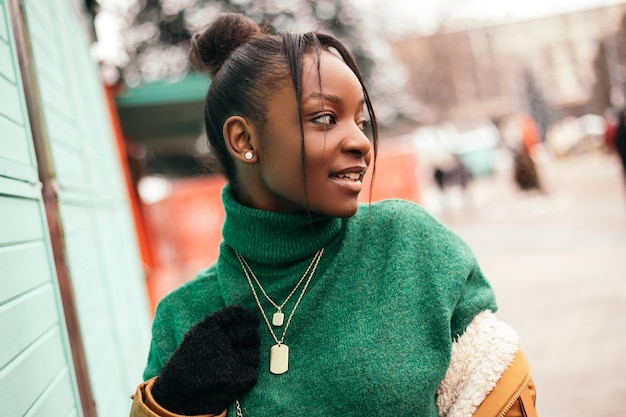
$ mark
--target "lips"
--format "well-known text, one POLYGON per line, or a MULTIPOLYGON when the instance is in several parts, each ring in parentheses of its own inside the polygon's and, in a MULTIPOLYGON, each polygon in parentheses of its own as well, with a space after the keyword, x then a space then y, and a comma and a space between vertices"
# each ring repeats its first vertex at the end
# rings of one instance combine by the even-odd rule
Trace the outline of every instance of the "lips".
POLYGON ((361 180, 364 174, 365 173, 348 173, 346 174, 339 174, 335 175, 335 177, 340 178, 351 179, 349 180, 357 181, 361 180))
POLYGON ((354 168, 347 169, 331 174, 329 177, 333 183, 340 187, 345 192, 347 192, 353 196, 358 195, 361 191, 363 178, 366 172, 366 169, 362 167, 352 167, 354 168))
POLYGON ((362 167, 353 167, 351 168, 345 169, 330 175, 333 178, 355 181, 362 181, 366 173, 366 168, 362 167))

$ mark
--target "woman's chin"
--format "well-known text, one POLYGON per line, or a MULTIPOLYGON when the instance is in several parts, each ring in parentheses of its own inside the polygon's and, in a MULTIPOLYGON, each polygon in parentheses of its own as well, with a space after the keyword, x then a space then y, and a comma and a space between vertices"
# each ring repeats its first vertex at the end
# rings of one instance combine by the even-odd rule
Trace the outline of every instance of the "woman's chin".
POLYGON ((339 207, 327 207, 323 208, 321 207, 315 210, 311 210, 317 214, 340 218, 347 218, 351 217, 355 215, 358 209, 358 202, 355 201, 355 203, 339 207))

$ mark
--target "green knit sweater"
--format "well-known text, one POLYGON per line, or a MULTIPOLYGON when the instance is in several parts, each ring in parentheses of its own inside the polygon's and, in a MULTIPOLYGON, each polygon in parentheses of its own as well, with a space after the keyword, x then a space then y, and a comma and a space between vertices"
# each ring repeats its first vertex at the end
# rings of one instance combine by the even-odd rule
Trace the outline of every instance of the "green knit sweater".
MULTIPOLYGON (((218 262, 159 302, 153 324, 153 337, 144 379, 156 376, 192 324, 227 305, 239 305, 258 313, 261 320, 261 366, 257 385, 241 401, 244 417, 315 416, 437 416, 436 391, 448 367, 452 340, 462 333, 473 317, 480 311, 497 309, 493 292, 483 276, 471 251, 461 239, 415 204, 399 200, 390 200, 361 206, 353 217, 344 219, 302 214, 280 214, 248 208, 236 202, 227 185, 222 194, 226 215, 218 262), (234 252, 239 252, 248 262, 270 297, 279 304, 288 296, 321 246, 325 252, 288 329, 284 342, 290 348, 289 371, 281 376, 269 373, 269 351, 274 342, 257 306, 248 283, 234 252)), ((259 292, 259 297, 270 319, 274 309, 259 292)), ((290 299, 284 310, 288 317, 300 292, 290 299)), ((275 333, 281 338, 282 328, 275 333)))

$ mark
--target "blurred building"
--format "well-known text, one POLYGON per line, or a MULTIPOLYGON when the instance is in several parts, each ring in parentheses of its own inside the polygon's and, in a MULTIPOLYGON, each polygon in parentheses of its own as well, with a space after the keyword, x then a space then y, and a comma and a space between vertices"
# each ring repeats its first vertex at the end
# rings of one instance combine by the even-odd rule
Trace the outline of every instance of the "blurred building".
POLYGON ((124 136, 127 142, 132 170, 136 181, 144 175, 161 175, 171 177, 189 177, 204 174, 201 158, 207 151, 206 139, 202 137, 204 129, 204 99, 210 83, 208 76, 196 73, 190 73, 181 79, 172 81, 166 79, 142 84, 135 87, 123 87, 116 95, 115 102, 124 136))
POLYGON ((461 125, 479 119, 497 120, 508 115, 529 111, 529 90, 542 95, 548 105, 560 114, 577 116, 589 112, 602 113, 601 103, 591 103, 592 90, 597 78, 607 75, 594 73, 594 62, 605 39, 616 35, 626 9, 626 3, 542 18, 488 26, 476 26, 476 22, 455 22, 453 26, 444 27, 435 35, 424 37, 408 37, 394 43, 397 54, 408 70, 410 79, 408 87, 415 96, 424 103, 424 124, 437 124, 447 120, 461 125))

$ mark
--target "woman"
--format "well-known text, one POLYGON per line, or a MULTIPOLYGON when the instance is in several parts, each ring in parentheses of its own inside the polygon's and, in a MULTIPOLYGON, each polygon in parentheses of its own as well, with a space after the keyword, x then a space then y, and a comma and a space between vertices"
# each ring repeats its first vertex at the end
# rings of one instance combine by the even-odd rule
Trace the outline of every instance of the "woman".
POLYGON ((361 206, 357 203, 364 176, 374 163, 377 140, 376 119, 360 73, 349 51, 335 38, 317 33, 272 35, 262 33, 257 25, 240 15, 225 14, 192 40, 192 58, 207 68, 213 80, 205 101, 205 122, 209 141, 229 180, 222 194, 226 215, 218 262, 161 301, 155 314, 152 343, 143 382, 134 397, 132 416, 224 415, 251 416, 362 416, 369 415, 420 416, 463 416, 521 412, 520 391, 531 408, 534 389, 527 366, 518 350, 516 333, 493 316, 496 306, 494 295, 469 249, 461 240, 415 204, 397 200, 361 206))

